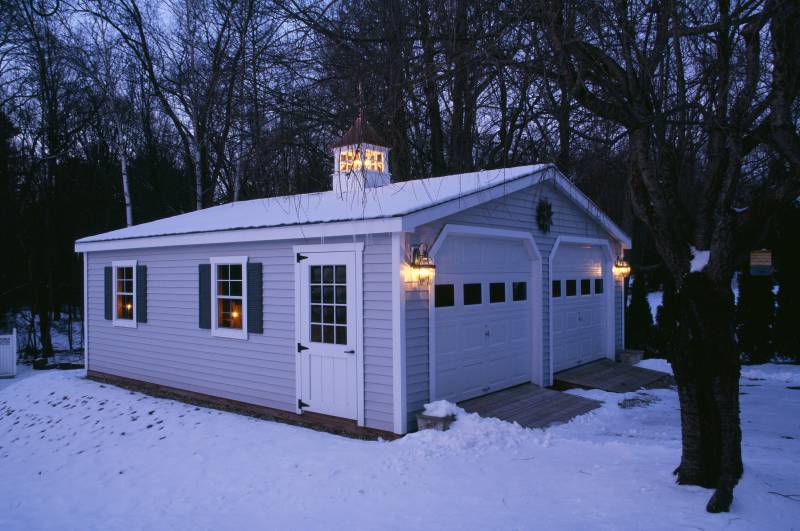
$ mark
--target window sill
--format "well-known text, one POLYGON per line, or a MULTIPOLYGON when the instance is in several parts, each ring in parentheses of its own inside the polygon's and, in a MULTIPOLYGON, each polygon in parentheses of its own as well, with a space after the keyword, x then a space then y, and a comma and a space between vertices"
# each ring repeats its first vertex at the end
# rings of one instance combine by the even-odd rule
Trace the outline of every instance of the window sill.
POLYGON ((137 328, 137 320, 119 319, 114 319, 112 323, 115 327, 137 328))
POLYGON ((212 336, 216 337, 220 337, 233 339, 246 340, 248 339, 248 335, 245 330, 231 329, 221 328, 212 329, 212 336))

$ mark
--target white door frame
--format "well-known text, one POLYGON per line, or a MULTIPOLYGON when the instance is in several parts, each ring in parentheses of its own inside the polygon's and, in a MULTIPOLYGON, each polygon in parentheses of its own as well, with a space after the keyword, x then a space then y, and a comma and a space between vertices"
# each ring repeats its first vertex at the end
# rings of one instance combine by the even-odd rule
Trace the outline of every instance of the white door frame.
MULTIPOLYGON (((606 358, 615 360, 615 329, 614 324, 615 320, 614 301, 616 287, 613 275, 614 256, 609 241, 604 239, 561 235, 556 240, 549 255, 549 281, 548 286, 552 286, 553 268, 553 262, 561 244, 593 245, 600 248, 605 257, 602 276, 604 285, 606 333, 605 350, 606 358)), ((549 323, 549 381, 553 383, 554 365, 554 357, 553 346, 554 342, 553 331, 553 306, 549 288, 547 292, 548 301, 549 323)))
MULTIPOLYGON (((529 254, 531 261, 531 276, 529 280, 530 289, 529 293, 532 319, 532 375, 531 382, 539 385, 543 384, 544 371, 542 353, 543 347, 542 328, 542 306, 543 302, 542 285, 542 262, 540 254, 532 234, 526 231, 511 230, 468 225, 446 224, 442 230, 430 250, 430 255, 434 260, 449 236, 453 235, 472 236, 516 240, 523 242, 529 254)), ((434 280, 429 287, 428 301, 429 321, 429 399, 433 401, 436 396, 436 325, 433 289, 434 280)))
MULTIPOLYGON (((355 256, 355 286, 356 306, 355 319, 356 333, 355 337, 356 373, 357 392, 356 396, 357 410, 357 426, 364 426, 364 363, 363 340, 363 242, 354 242, 350 243, 298 245, 293 246, 293 258, 300 254, 336 252, 353 252, 355 256)), ((295 342, 299 344, 302 325, 302 295, 301 274, 302 262, 297 262, 295 257, 294 277, 295 287, 295 342)), ((295 409, 296 414, 303 414, 298 404, 302 394, 302 375, 300 370, 299 353, 295 353, 296 398, 295 409)))

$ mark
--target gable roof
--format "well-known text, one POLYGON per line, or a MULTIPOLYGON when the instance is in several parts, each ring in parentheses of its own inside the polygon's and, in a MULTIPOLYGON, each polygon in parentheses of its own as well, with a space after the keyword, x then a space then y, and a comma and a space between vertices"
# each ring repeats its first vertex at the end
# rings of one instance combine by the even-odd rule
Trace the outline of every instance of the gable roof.
POLYGON ((611 236, 629 248, 631 240, 603 212, 550 164, 544 164, 475 172, 403 182, 342 194, 333 191, 250 200, 216 206, 79 239, 74 246, 77 252, 117 249, 281 239, 409 231, 420 225, 522 189, 545 180, 551 180, 609 232, 611 236))

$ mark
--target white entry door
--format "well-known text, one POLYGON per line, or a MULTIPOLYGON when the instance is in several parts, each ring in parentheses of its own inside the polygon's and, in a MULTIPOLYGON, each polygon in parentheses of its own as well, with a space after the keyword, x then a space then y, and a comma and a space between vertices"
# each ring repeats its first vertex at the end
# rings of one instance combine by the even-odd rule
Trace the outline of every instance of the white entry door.
POLYGON ((357 350, 356 317, 360 304, 356 297, 355 252, 308 252, 299 257, 300 307, 300 325, 298 351, 300 376, 301 406, 304 410, 352 419, 357 419, 357 350))

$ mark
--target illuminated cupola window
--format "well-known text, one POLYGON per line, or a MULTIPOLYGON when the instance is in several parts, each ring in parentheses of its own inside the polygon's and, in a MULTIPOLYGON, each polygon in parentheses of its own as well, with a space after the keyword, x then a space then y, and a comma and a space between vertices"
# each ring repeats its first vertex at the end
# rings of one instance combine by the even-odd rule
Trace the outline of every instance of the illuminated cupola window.
POLYGON ((389 149, 371 126, 359 115, 353 124, 340 140, 332 145, 334 160, 334 169, 332 178, 333 190, 338 193, 362 190, 386 185, 391 183, 388 157, 389 149))

